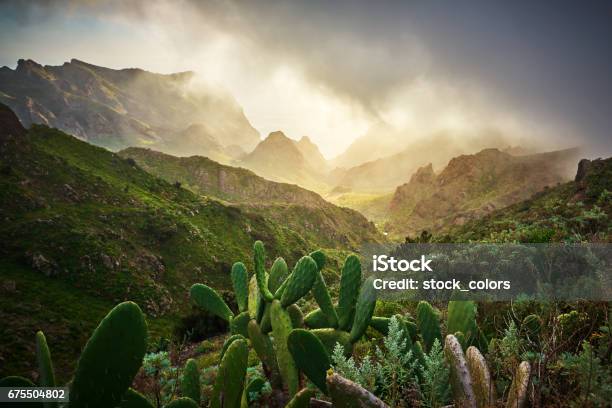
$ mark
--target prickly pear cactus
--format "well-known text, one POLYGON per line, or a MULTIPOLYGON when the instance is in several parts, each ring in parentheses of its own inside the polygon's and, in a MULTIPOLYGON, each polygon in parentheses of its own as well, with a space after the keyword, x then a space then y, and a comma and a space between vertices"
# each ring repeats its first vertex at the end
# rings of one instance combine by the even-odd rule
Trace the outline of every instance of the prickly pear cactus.
POLYGON ((263 300, 260 295, 257 282, 255 274, 253 275, 249 281, 248 292, 248 308, 249 316, 253 319, 257 319, 258 311, 260 303, 261 301, 263 304, 263 300))
POLYGON ((372 284, 371 279, 367 279, 363 284, 359 293, 355 310, 354 321, 350 333, 350 339, 353 344, 362 337, 370 323, 376 304, 377 293, 372 284))
POLYGON ((451 333, 462 332, 469 347, 477 337, 478 333, 478 328, 476 322, 476 304, 472 301, 451 301, 448 303, 447 316, 447 332, 451 333))
POLYGON ((355 255, 351 254, 346 259, 344 263, 341 275, 339 297, 337 311, 338 316, 339 328, 346 331, 350 330, 353 322, 353 317, 355 310, 355 305, 361 284, 361 264, 359 258, 355 255))
MULTIPOLYGON (((38 331, 36 334, 36 354, 38 362, 39 374, 39 385, 43 387, 55 387, 55 376, 50 351, 45 337, 43 331, 38 331)), ((58 405, 55 403, 45 403, 45 407, 54 407, 58 405)))
POLYGON ((238 339, 230 344, 220 364, 212 394, 210 401, 210 408, 240 408, 241 400, 245 379, 248 362, 248 348, 246 340, 238 339))
POLYGON ((529 362, 523 361, 517 369, 510 388, 506 405, 506 408, 521 408, 525 407, 527 400, 527 396, 531 372, 531 367, 529 362))
POLYGON ((331 367, 330 357, 318 337, 307 330, 301 329, 293 329, 288 338, 288 348, 296 365, 323 393, 327 394, 326 377, 327 370, 331 367))
POLYGON ((248 324, 251 319, 248 312, 245 311, 239 314, 230 320, 230 332, 233 334, 240 334, 246 337, 248 336, 247 329, 248 324))
POLYGON ((124 302, 113 308, 97 327, 82 352, 70 390, 70 408, 105 408, 117 406, 121 401, 122 397, 131 384, 142 363, 143 358, 147 348, 147 326, 143 315, 139 307, 134 302, 124 302))
POLYGON ((199 405, 200 399, 200 375, 195 359, 188 359, 185 365, 182 375, 181 382, 180 386, 182 395, 191 399, 199 405))
POLYGON ((291 319, 293 329, 294 328, 302 328, 304 325, 304 316, 300 308, 297 304, 290 304, 286 309, 291 319))
POLYGON ((277 388, 282 386, 282 382, 274 349, 273 344, 269 337, 263 334, 258 324, 253 320, 251 320, 248 325, 248 332, 251 343, 263 365, 265 371, 273 386, 277 387, 277 388))
POLYGON ((219 360, 222 360, 224 355, 228 348, 231 344, 232 343, 237 340, 246 340, 246 338, 241 334, 234 334, 229 337, 225 340, 220 353, 219 360))
POLYGON ((267 274, 265 270, 265 252, 263 243, 260 241, 256 241, 254 245, 254 258, 255 272, 259 290, 265 301, 270 302, 274 299, 274 296, 268 287, 268 278, 267 274))
POLYGON ((350 334, 347 332, 335 329, 329 328, 323 328, 321 329, 316 329, 310 330, 313 334, 319 338, 328 354, 331 355, 336 344, 339 343, 344 347, 345 355, 350 356, 353 350, 353 345, 350 339, 350 334))
POLYGON ((248 308, 248 276, 247 271, 245 265, 241 262, 236 262, 232 267, 231 274, 231 278, 237 304, 240 312, 245 312, 248 308))
POLYGON ((233 317, 233 313, 217 292, 213 289, 203 284, 193 284, 190 290, 190 297, 195 304, 215 315, 229 322, 230 322, 233 317))
POLYGON ((332 326, 331 322, 329 321, 327 317, 320 308, 318 308, 306 314, 304 318, 304 322, 306 326, 312 329, 323 328, 331 328, 332 326))
POLYGON ((288 267, 284 259, 280 257, 276 259, 271 268, 270 273, 268 280, 268 289, 274 294, 286 279, 289 274, 288 267))
POLYGON ((450 369, 451 386, 456 406, 464 408, 477 408, 476 400, 472 386, 472 380, 465 358, 461 345, 454 335, 447 335, 445 341, 444 353, 450 369))
POLYGON ((308 256, 303 256, 297 263, 292 272, 287 279, 285 287, 280 300, 282 307, 287 307, 306 295, 312 288, 318 272, 317 265, 313 259, 308 256))
POLYGON ((329 325, 329 327, 338 328, 338 315, 335 308, 325 282, 321 273, 322 266, 319 266, 320 264, 325 265, 325 257, 322 252, 318 251, 311 254, 319 258, 317 262, 318 270, 314 284, 312 287, 312 294, 317 302, 329 325))
POLYGON ((469 372, 473 383, 472 387, 475 395, 477 407, 480 408, 491 408, 495 406, 494 384, 493 384, 488 366, 485 359, 477 348, 473 346, 467 348, 466 356, 466 360, 469 372))
POLYGON ((439 319, 439 315, 429 303, 425 301, 421 301, 418 305, 416 311, 418 329, 424 342, 426 351, 429 351, 436 338, 442 343, 442 337, 439 319))
POLYGON ((287 340, 292 329, 290 316, 289 315, 278 300, 273 300, 270 310, 272 329, 278 364, 280 373, 291 397, 297 393, 299 384, 299 375, 294 361, 288 349, 287 340))

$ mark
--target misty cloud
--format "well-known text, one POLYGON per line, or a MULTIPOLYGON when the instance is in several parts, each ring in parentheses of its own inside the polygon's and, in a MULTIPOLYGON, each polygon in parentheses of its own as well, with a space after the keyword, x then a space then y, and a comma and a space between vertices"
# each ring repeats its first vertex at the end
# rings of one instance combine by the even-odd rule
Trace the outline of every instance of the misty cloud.
MULTIPOLYGON (((571 17, 573 9, 566 3, 550 6, 511 5, 497 2, 459 2, 453 5, 424 2, 287 2, 271 1, 126 1, 46 1, 25 6, 13 2, 3 5, 27 27, 46 20, 85 17, 109 22, 140 33, 142 38, 126 38, 117 48, 148 51, 138 56, 143 68, 163 71, 195 69, 209 81, 217 82, 234 94, 249 118, 262 133, 282 128, 294 139, 308 133, 328 155, 339 153, 350 141, 366 132, 371 125, 383 120, 411 139, 444 129, 469 132, 488 127, 523 138, 552 139, 563 146, 587 143, 605 147, 611 120, 605 114, 612 105, 612 88, 607 74, 592 80, 592 75, 612 66, 609 47, 596 14, 599 5, 585 6, 571 17), (590 96, 593 102, 585 103, 584 98, 590 96)), ((126 66, 130 56, 128 51, 114 61, 114 67, 126 66)), ((112 55, 100 59, 113 60, 112 55)))

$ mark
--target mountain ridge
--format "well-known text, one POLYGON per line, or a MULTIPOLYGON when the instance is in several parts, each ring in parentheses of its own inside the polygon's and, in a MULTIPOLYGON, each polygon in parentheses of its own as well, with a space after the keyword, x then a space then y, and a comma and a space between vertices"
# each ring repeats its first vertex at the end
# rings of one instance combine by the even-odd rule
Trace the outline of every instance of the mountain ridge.
MULTIPOLYGON (((226 93, 208 86, 197 86, 193 84, 195 74, 190 71, 172 74, 158 74, 135 68, 117 70, 99 66, 74 59, 59 66, 43 65, 31 60, 21 59, 14 70, 4 67, 0 69, 0 102, 7 104, 17 115, 26 127, 32 124, 43 124, 58 128, 91 143, 115 150, 131 146, 158 146, 166 149, 165 141, 178 137, 191 125, 199 123, 206 126, 210 135, 223 147, 239 144, 247 151, 253 148, 260 140, 258 132, 253 128, 235 100, 226 93)), ((186 140, 181 147, 195 153, 209 153, 206 144, 207 140, 186 140)))
POLYGON ((461 155, 453 158, 439 174, 434 174, 431 164, 420 168, 411 178, 409 182, 397 187, 389 205, 390 217, 387 228, 395 234, 416 234, 423 230, 438 232, 446 230, 452 225, 460 225, 474 218, 479 218, 495 210, 526 199, 547 187, 566 181, 570 178, 568 168, 576 162, 580 149, 572 149, 522 156, 513 156, 492 147, 471 155, 461 155))

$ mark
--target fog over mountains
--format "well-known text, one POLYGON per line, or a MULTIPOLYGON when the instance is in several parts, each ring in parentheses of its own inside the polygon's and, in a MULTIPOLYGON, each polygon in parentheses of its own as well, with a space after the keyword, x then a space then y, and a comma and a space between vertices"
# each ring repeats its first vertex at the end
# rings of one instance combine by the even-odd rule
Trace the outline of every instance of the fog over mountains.
MULTIPOLYGON (((534 152, 534 143, 492 128, 462 132, 443 131, 411 137, 380 121, 359 137, 340 155, 330 161, 325 158, 316 144, 307 136, 286 135, 282 130, 274 131, 262 139, 232 96, 220 89, 197 81, 193 72, 164 75, 133 68, 116 70, 97 66, 74 59, 59 66, 43 66, 31 60, 19 60, 16 69, 0 68, 0 102, 6 103, 17 115, 24 125, 43 124, 60 129, 92 144, 115 150, 137 147, 151 149, 151 153, 140 157, 155 158, 155 167, 148 163, 148 170, 169 181, 194 182, 190 170, 201 175, 196 185, 207 186, 202 193, 233 201, 237 198, 229 191, 260 191, 239 201, 244 205, 257 204, 268 201, 261 195, 274 191, 267 180, 284 184, 282 195, 292 196, 291 189, 297 186, 316 192, 328 201, 363 212, 369 219, 380 223, 379 227, 395 235, 418 233, 420 229, 442 229, 488 213, 492 210, 521 200, 549 185, 568 180, 578 158, 575 151, 545 155, 524 156, 534 152), (192 162, 181 161, 182 171, 177 170, 177 157, 192 157, 192 162), (262 178, 242 172, 238 167, 250 170, 262 178), (213 179, 220 185, 211 188, 213 179), (202 168, 210 169, 202 177, 202 168), (454 182, 447 182, 449 172, 454 182), (155 156, 155 151, 167 154, 155 156)), ((297 203, 307 194, 301 193, 288 201, 297 203)), ((345 216, 334 209, 328 219, 345 216)))
POLYGON ((194 73, 188 72, 166 75, 157 74, 138 69, 113 70, 73 59, 60 66, 43 66, 31 60, 19 60, 15 71, 7 67, 0 68, 0 102, 7 104, 17 115, 25 126, 35 123, 48 125, 62 130, 90 143, 116 150, 132 146, 148 146, 176 154, 199 154, 227 160, 253 148, 259 142, 259 134, 250 124, 237 102, 227 93, 194 82, 194 73))

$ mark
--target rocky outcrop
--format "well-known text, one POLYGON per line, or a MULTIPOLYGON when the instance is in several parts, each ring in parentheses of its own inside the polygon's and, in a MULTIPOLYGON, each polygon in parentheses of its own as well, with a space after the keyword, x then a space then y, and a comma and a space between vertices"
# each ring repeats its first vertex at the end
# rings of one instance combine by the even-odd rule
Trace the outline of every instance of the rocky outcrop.
POLYGON ((438 175, 434 174, 431 166, 420 168, 412 177, 410 181, 396 189, 389 208, 391 214, 387 229, 395 234, 415 235, 424 230, 439 232, 445 230, 454 225, 461 225, 472 219, 479 218, 495 210, 526 199, 545 188, 571 179, 568 172, 577 159, 578 150, 574 149, 524 156, 514 156, 496 149, 486 149, 474 155, 462 155, 452 159, 438 175))
POLYGON ((1 103, 0 104, 0 138, 15 137, 24 137, 26 133, 26 130, 21 123, 18 118, 12 110, 7 106, 1 103))

